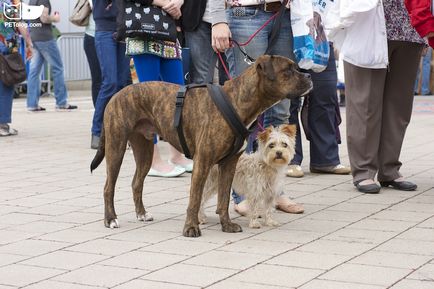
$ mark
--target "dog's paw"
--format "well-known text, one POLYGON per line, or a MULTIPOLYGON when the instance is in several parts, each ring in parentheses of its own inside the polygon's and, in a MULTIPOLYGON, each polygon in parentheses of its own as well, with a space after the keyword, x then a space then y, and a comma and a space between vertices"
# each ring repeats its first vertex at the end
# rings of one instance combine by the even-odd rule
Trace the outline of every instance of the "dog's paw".
POLYGON ((236 223, 231 222, 227 222, 229 223, 222 224, 222 231, 224 232, 233 233, 242 232, 242 230, 241 226, 236 223))
POLYGON ((261 225, 259 221, 257 220, 251 220, 249 224, 249 227, 252 228, 258 229, 261 228, 261 225))
POLYGON ((183 232, 183 236, 188 237, 199 237, 201 236, 201 232, 199 226, 197 225, 185 225, 183 232))
POLYGON ((146 214, 141 214, 137 215, 137 219, 138 221, 142 221, 146 222, 153 221, 154 219, 151 213, 147 212, 144 213, 146 214))
POLYGON ((265 224, 265 225, 270 226, 271 226, 275 227, 280 225, 280 223, 272 219, 268 219, 265 224))
POLYGON ((118 228, 120 227, 118 219, 113 219, 109 221, 107 220, 105 220, 105 226, 111 229, 118 228))

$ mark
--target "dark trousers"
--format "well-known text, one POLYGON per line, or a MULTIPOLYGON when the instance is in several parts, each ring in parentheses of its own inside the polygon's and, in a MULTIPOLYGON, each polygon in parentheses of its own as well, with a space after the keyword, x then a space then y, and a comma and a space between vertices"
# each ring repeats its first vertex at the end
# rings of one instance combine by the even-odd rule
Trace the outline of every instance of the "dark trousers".
POLYGON ((372 69, 359 67, 344 61, 347 104, 347 138, 349 158, 354 182, 366 179, 374 179, 376 174, 378 181, 392 181, 402 176, 399 171, 402 164, 399 160, 402 145, 406 129, 410 121, 414 96, 413 91, 415 79, 423 45, 416 43, 401 41, 388 41, 388 47, 389 65, 387 69, 372 69))
POLYGON ((101 86, 102 80, 100 65, 97 54, 95 46, 95 38, 85 33, 84 40, 84 49, 89 66, 91 75, 92 87, 92 99, 94 107, 95 107, 98 94, 101 86))
MULTIPOLYGON (((339 132, 338 129, 338 115, 337 82, 337 74, 335 60, 332 45, 330 51, 331 51, 327 68, 322 72, 318 73, 310 72, 313 83, 313 90, 309 96, 309 101, 307 123, 307 127, 310 137, 310 165, 316 167, 321 167, 334 166, 340 163, 338 145, 339 132)), ((296 154, 290 164, 301 164, 303 157, 301 138, 301 131, 298 117, 300 108, 300 100, 291 100, 289 123, 297 125, 296 154)))

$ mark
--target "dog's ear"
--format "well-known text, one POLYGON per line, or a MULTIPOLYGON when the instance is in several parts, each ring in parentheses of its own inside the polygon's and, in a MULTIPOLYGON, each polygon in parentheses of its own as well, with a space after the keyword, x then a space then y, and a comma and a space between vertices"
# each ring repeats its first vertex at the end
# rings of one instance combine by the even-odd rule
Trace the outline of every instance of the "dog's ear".
POLYGON ((269 126, 264 130, 258 133, 257 139, 262 143, 264 143, 268 140, 271 133, 273 129, 273 126, 269 126))
POLYGON ((256 60, 256 69, 258 73, 259 74, 264 76, 270 80, 275 80, 276 77, 273 65, 274 58, 271 54, 271 56, 266 55, 268 56, 262 56, 256 60))
POLYGON ((289 136, 290 137, 295 137, 297 131, 296 126, 297 125, 291 124, 285 124, 280 126, 280 131, 289 136))

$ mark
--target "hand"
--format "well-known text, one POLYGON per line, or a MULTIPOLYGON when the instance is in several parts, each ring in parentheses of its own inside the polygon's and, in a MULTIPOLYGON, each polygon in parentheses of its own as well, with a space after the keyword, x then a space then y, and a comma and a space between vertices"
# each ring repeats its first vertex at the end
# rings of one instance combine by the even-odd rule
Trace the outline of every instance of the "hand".
POLYGON ((184 0, 170 0, 167 4, 162 7, 164 10, 168 12, 173 9, 181 9, 182 5, 184 4, 184 0))
POLYGON ((60 22, 60 16, 59 12, 56 11, 52 17, 52 22, 56 22, 54 23, 60 22))
POLYGON ((180 18, 182 14, 181 12, 181 8, 184 2, 184 0, 170 0, 167 4, 162 7, 162 9, 171 15, 174 19, 178 19, 180 18))
POLYGON ((429 38, 434 37, 434 32, 429 32, 426 36, 426 38, 429 38))
POLYGON ((212 27, 212 34, 211 32, 212 40, 212 46, 214 51, 217 52, 223 52, 230 47, 230 43, 231 33, 229 27, 227 23, 218 23, 213 26, 212 27))
POLYGON ((176 20, 180 18, 182 14, 181 10, 177 8, 173 9, 172 9, 169 11, 165 10, 170 16, 176 20))
POLYGON ((25 53, 26 51, 26 60, 30 60, 33 56, 33 47, 31 45, 27 45, 26 48, 25 53))

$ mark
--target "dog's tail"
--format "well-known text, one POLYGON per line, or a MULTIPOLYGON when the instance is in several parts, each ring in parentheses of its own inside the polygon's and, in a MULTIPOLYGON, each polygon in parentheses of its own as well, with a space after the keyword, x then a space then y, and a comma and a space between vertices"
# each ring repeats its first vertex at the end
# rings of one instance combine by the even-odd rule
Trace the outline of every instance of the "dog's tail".
POLYGON ((103 160, 105 156, 105 137, 104 128, 103 128, 101 133, 99 145, 97 152, 94 158, 91 163, 90 167, 91 173, 98 167, 103 160))

